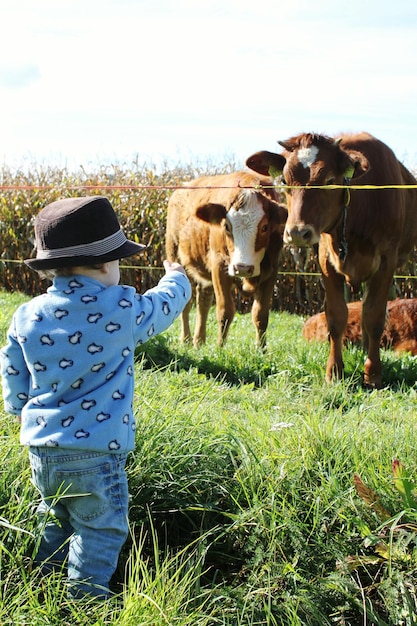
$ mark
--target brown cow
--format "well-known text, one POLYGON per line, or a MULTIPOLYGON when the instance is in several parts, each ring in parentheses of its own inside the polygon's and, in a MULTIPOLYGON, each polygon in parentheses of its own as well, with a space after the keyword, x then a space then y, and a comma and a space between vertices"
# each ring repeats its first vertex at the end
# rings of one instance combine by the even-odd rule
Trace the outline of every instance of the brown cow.
MULTIPOLYGON (((181 263, 196 286, 196 302, 197 314, 193 342, 195 346, 205 342, 207 316, 215 295, 218 326, 218 344, 223 345, 235 312, 233 285, 236 279, 243 279, 242 287, 245 292, 253 294, 252 317, 256 330, 256 343, 264 347, 273 290, 277 275, 279 255, 282 249, 282 234, 287 215, 286 208, 278 203, 277 193, 272 186, 272 179, 249 172, 240 171, 231 174, 201 177, 174 191, 168 202, 166 245, 167 259, 181 263)), ((185 342, 191 338, 189 320, 190 302, 181 315, 182 324, 181 339, 185 342)))
MULTIPOLYGON (((381 346, 392 349, 396 352, 408 352, 413 355, 417 355, 417 299, 398 299, 387 302, 386 324, 381 339, 381 346)), ((348 319, 343 338, 344 343, 360 344, 362 340, 361 324, 362 308, 362 301, 348 302, 348 319)), ((302 332, 305 339, 323 341, 328 340, 328 331, 325 313, 319 313, 312 316, 305 321, 302 332)))
POLYGON ((385 320, 385 311, 395 269, 404 263, 417 240, 417 190, 410 188, 394 188, 350 190, 343 189, 352 177, 352 185, 394 186, 399 185, 415 185, 416 181, 409 171, 399 162, 389 147, 367 133, 355 135, 344 135, 338 139, 316 134, 302 134, 280 143, 285 148, 282 154, 259 152, 248 158, 247 165, 261 174, 281 174, 287 186, 288 218, 284 232, 284 243, 293 246, 311 246, 319 241, 319 259, 326 293, 325 308, 330 338, 330 352, 326 368, 326 380, 341 376, 343 371, 342 346, 348 313, 344 295, 344 280, 356 290, 363 282, 367 286, 363 305, 362 326, 363 343, 368 352, 364 368, 365 386, 379 388, 383 379, 379 348, 385 320))

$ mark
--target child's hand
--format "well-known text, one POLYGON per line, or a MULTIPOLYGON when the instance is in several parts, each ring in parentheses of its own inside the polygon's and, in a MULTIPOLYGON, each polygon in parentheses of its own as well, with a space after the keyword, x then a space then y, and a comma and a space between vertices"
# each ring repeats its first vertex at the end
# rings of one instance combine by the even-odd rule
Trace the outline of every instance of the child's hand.
POLYGON ((171 271, 178 271, 186 275, 185 268, 184 270, 183 266, 178 263, 174 262, 171 263, 170 261, 166 260, 163 261, 164 268, 166 273, 168 273, 171 271))

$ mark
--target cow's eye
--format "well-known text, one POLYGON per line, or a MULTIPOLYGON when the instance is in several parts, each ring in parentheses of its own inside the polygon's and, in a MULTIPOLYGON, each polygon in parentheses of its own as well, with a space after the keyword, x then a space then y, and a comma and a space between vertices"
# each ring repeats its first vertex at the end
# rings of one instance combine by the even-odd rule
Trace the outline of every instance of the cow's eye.
POLYGON ((264 224, 261 228, 261 233, 263 233, 267 232, 268 228, 268 224, 264 224))
POLYGON ((230 223, 226 220, 225 221, 224 226, 227 234, 231 236, 232 234, 232 228, 230 223))
POLYGON ((332 177, 327 180, 327 185, 334 185, 336 181, 334 177, 332 177))

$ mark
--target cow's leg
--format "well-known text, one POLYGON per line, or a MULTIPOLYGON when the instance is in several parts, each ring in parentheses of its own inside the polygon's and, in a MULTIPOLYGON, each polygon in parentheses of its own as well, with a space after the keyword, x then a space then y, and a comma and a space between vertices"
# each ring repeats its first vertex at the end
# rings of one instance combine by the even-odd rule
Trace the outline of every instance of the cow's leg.
POLYGON ((258 286, 255 292, 251 313, 252 315, 252 320, 256 330, 256 345, 263 349, 266 347, 266 333, 268 325, 271 302, 273 291, 276 280, 276 273, 272 273, 272 275, 265 281, 258 286))
POLYGON ((185 307, 182 312, 180 317, 181 321, 181 330, 180 341, 184 343, 190 342, 191 338, 191 334, 189 318, 191 307, 192 309, 192 298, 185 307))
POLYGON ((194 346, 197 347, 205 343, 206 339, 206 325, 209 311, 213 303, 213 289, 211 285, 207 285, 197 284, 196 289, 196 321, 193 342, 194 346))
POLYGON ((380 388, 382 385, 382 368, 380 356, 380 345, 386 319, 386 310, 388 297, 391 289, 393 272, 387 271, 385 268, 376 273, 368 283, 363 303, 362 312, 362 333, 364 346, 367 351, 367 356, 364 367, 364 386, 371 388, 380 388))
POLYGON ((212 275, 214 291, 216 302, 216 314, 218 325, 218 334, 217 342, 220 347, 225 343, 229 329, 235 313, 235 305, 232 292, 233 284, 233 278, 228 275, 226 266, 222 263, 212 269, 212 275))
POLYGON ((335 378, 342 378, 344 366, 342 356, 344 332, 347 324, 348 314, 348 310, 344 295, 344 277, 332 269, 322 276, 326 294, 325 301, 325 310, 330 342, 330 350, 326 368, 326 381, 329 382, 335 378))

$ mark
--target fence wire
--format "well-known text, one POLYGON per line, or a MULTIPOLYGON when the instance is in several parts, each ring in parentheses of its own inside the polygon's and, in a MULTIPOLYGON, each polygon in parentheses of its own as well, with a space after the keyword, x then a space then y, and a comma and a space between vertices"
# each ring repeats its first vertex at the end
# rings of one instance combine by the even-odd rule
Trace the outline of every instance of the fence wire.
MULTIPOLYGON (((143 183, 114 184, 115 175, 111 183, 101 182, 73 183, 68 178, 60 184, 0 184, 0 229, 2 243, 0 257, 0 286, 9 291, 22 291, 33 296, 45 290, 45 283, 23 263, 23 259, 31 257, 33 250, 33 218, 43 206, 57 199, 75 194, 105 192, 117 212, 124 231, 128 238, 147 243, 149 247, 141 255, 137 263, 121 264, 121 280, 141 291, 153 287, 163 272, 162 262, 165 257, 165 238, 166 208, 169 195, 176 189, 183 188, 186 177, 183 172, 173 174, 169 172, 160 178, 148 172, 143 183)), ((317 248, 303 250, 296 261, 288 248, 283 251, 271 308, 309 316, 323 309, 324 293, 317 256, 317 248)), ((406 263, 394 277, 391 297, 417 297, 417 249, 415 247, 406 263)), ((353 192, 357 190, 416 189, 416 185, 340 185, 306 186, 305 189, 348 189, 353 192)), ((235 298, 238 312, 247 312, 253 300, 241 291, 239 282, 235 284, 235 298)), ((277 179, 272 186, 281 194, 284 202, 284 192, 292 188, 277 179)), ((363 293, 346 291, 347 301, 361 298, 363 293)), ((233 188, 244 188, 237 186, 205 186, 204 189, 233 188)), ((203 187, 185 183, 188 189, 200 189, 203 187)), ((189 179, 195 178, 196 171, 189 173, 189 179)), ((126 178, 125 174, 116 177, 126 178)))

